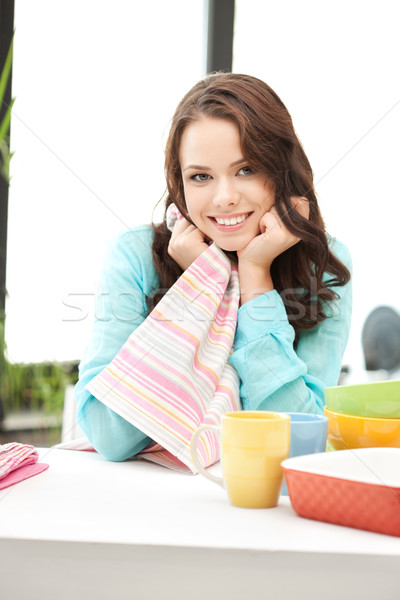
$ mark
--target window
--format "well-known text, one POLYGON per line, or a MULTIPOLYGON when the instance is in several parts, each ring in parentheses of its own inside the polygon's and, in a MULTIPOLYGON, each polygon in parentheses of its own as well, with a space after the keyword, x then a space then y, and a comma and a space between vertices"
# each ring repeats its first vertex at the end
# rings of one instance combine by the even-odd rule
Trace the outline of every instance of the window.
POLYGON ((89 338, 93 315, 95 286, 106 245, 117 233, 133 225, 150 221, 154 207, 164 192, 163 147, 170 118, 183 93, 203 75, 203 0, 158 0, 153 2, 88 0, 53 1, 49 0, 16 0, 13 94, 16 98, 10 143, 15 153, 11 163, 12 178, 9 197, 9 222, 7 266, 6 340, 11 361, 79 360, 89 338))

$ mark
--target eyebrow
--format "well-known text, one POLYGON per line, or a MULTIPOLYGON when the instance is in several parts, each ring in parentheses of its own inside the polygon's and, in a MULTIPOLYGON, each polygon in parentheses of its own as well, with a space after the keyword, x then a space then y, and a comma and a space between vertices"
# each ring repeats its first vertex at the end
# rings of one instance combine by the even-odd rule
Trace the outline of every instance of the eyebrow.
MULTIPOLYGON (((210 170, 210 166, 198 165, 193 164, 187 166, 182 170, 185 171, 189 169, 198 170, 210 170)), ((236 161, 235 161, 229 165, 229 167, 233 167, 245 162, 247 161, 243 157, 236 161)))

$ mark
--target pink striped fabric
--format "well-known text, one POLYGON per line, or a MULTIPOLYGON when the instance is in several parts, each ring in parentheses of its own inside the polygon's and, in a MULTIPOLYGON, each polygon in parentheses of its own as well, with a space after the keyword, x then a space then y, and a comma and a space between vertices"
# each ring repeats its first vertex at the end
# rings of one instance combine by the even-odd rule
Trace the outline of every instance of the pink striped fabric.
MULTIPOLYGON (((153 439, 159 446, 141 454, 145 458, 174 468, 185 467, 196 473, 190 455, 190 442, 195 430, 202 424, 219 424, 222 413, 240 409, 239 377, 228 361, 233 346, 239 298, 239 286, 237 269, 216 245, 212 244, 191 265, 164 296, 147 318, 132 334, 110 364, 86 386, 91 394, 153 439)), ((219 445, 214 433, 203 435, 203 442, 198 445, 201 460, 206 467, 219 460, 219 445)), ((176 212, 171 217, 179 217, 176 212)), ((170 218, 171 228, 174 220, 170 218)))
POLYGON ((38 453, 33 446, 12 442, 0 446, 0 480, 14 470, 20 467, 35 464, 38 460, 38 453))
POLYGON ((38 474, 47 469, 49 465, 44 463, 38 463, 38 453, 34 446, 12 442, 0 446, 0 490, 38 474))

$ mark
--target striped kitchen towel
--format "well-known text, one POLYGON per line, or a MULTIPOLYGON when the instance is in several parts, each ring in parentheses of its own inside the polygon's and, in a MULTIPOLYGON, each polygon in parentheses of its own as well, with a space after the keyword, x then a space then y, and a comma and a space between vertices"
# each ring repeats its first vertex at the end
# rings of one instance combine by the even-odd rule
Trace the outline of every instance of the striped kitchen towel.
POLYGON ((47 469, 49 465, 44 463, 38 463, 39 454, 33 446, 14 442, 0 445, 0 489, 8 487, 23 480, 38 474, 47 469))
MULTIPOLYGON (((142 457, 168 466, 172 463, 184 465, 195 473, 190 454, 190 442, 194 432, 201 424, 218 424, 223 413, 240 409, 239 384, 238 374, 228 361, 233 346, 239 300, 239 283, 237 269, 213 242, 190 266, 163 297, 145 320, 133 333, 109 365, 86 386, 91 394, 154 440, 158 445, 142 453, 142 457)), ((220 456, 218 440, 214 433, 207 432, 197 447, 204 467, 216 462, 220 456)), ((173 228, 174 220, 181 216, 172 208, 169 212, 169 227, 173 228)))

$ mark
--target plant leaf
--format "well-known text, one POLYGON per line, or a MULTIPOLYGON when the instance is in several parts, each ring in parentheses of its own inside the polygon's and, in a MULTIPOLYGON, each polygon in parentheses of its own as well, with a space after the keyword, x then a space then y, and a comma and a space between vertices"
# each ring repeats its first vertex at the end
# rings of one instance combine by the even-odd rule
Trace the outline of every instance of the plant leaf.
POLYGON ((13 40, 12 40, 9 48, 4 66, 0 76, 0 101, 2 104, 6 89, 11 70, 12 65, 13 49, 13 40))
POLYGON ((13 99, 8 107, 6 112, 1 123, 0 124, 0 142, 4 140, 8 134, 10 125, 12 108, 14 104, 15 99, 13 99))

